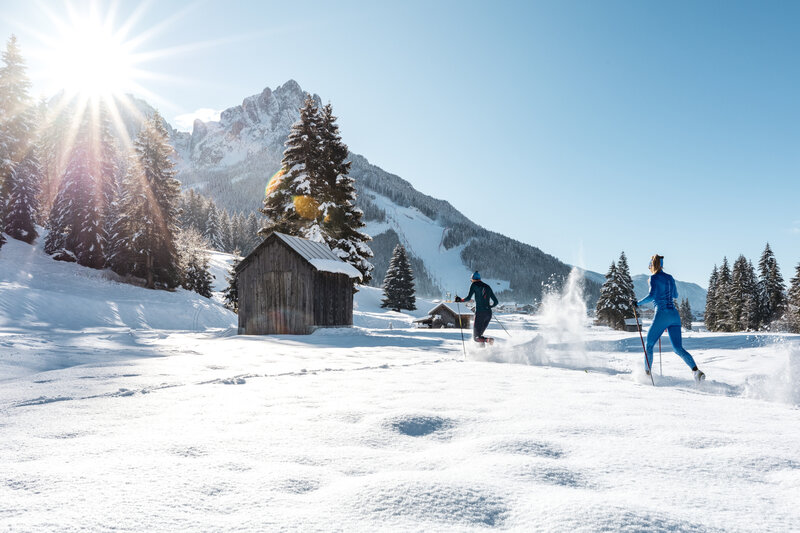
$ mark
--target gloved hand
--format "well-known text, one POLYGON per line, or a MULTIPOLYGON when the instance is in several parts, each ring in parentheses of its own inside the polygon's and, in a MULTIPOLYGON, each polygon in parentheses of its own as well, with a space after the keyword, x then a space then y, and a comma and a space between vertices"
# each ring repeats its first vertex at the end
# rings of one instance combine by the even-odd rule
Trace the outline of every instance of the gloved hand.
POLYGON ((456 296, 455 298, 455 302, 459 302, 459 303, 463 301, 459 296, 456 296))
POLYGON ((631 303, 632 307, 637 308, 638 306, 638 302, 635 300, 631 300, 631 303))

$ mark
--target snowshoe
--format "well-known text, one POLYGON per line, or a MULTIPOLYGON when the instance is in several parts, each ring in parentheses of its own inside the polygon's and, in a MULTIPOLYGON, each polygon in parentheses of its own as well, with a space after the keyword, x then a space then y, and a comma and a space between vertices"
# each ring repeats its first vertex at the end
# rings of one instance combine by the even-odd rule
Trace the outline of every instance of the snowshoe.
POLYGON ((490 337, 486 337, 483 336, 475 338, 475 342, 477 342, 480 347, 483 348, 487 345, 493 345, 494 341, 494 339, 490 337))
POLYGON ((694 378, 696 382, 701 382, 705 380, 705 375, 700 369, 693 371, 694 378))

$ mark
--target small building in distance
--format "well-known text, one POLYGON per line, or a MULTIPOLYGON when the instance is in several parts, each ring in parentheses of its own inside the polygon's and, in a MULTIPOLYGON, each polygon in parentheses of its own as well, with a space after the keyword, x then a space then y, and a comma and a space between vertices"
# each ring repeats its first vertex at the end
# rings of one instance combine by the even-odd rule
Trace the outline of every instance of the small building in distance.
POLYGON ((439 304, 429 311, 428 316, 413 321, 420 326, 424 326, 434 328, 455 328, 460 326, 463 329, 469 329, 473 315, 465 305, 458 305, 452 302, 444 302, 439 304))
POLYGON ((252 335, 281 334, 308 334, 318 327, 343 326, 352 326, 354 283, 362 276, 356 268, 340 259, 323 243, 273 232, 239 264, 236 270, 239 303, 238 318, 238 333, 252 335))
POLYGON ((624 330, 627 332, 639 332, 642 330, 641 319, 637 320, 636 318, 625 318, 625 326, 624 330))

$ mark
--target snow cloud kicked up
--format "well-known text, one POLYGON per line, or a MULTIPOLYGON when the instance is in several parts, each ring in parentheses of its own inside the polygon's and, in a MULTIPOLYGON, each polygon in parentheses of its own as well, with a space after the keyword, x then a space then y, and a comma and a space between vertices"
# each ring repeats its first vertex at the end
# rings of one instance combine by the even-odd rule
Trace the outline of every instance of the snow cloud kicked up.
POLYGON ((536 318, 539 330, 533 335, 521 331, 515 332, 510 345, 498 347, 493 350, 479 353, 476 358, 488 361, 532 365, 549 365, 570 368, 586 368, 589 362, 586 353, 587 319, 587 309, 584 299, 582 283, 584 272, 574 267, 561 291, 553 290, 546 292, 536 318))

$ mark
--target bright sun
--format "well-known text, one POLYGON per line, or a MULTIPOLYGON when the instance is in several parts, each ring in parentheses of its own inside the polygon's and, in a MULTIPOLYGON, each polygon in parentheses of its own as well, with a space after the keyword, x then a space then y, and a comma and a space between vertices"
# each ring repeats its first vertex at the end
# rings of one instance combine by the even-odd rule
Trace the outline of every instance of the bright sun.
POLYGON ((51 74, 67 92, 89 97, 107 97, 130 90, 134 84, 134 75, 133 56, 129 47, 123 42, 120 34, 115 34, 109 26, 93 18, 88 18, 83 20, 73 20, 71 26, 63 29, 63 33, 56 44, 52 59, 51 74))

